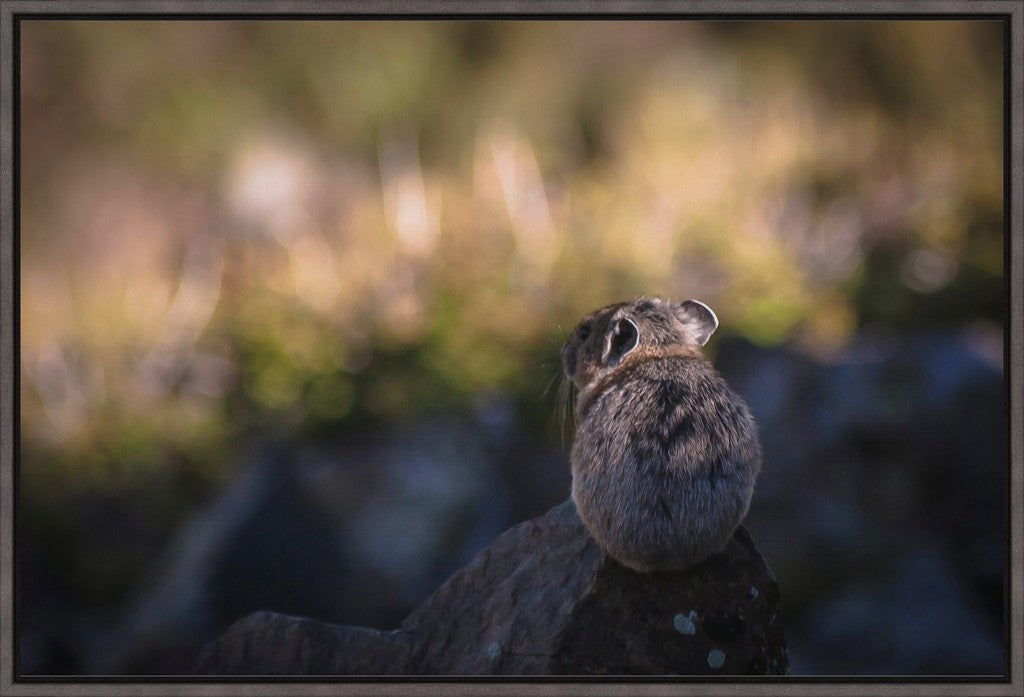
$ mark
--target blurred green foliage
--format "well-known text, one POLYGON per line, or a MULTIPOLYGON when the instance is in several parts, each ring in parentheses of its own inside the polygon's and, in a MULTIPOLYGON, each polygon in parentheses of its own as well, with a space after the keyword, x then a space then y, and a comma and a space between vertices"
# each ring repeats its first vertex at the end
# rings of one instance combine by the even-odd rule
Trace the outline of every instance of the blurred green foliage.
POLYGON ((585 310, 635 294, 702 298, 718 311, 725 333, 827 354, 872 323, 901 329, 1003 320, 1002 28, 997 22, 371 21, 25 21, 21 26, 21 484, 27 508, 60 527, 62 502, 79 490, 145 499, 155 531, 166 531, 229 476, 233 455, 265 433, 327 438, 341 429, 463 407, 496 390, 512 395, 541 437, 558 437, 549 383, 559 375, 560 340, 585 310))

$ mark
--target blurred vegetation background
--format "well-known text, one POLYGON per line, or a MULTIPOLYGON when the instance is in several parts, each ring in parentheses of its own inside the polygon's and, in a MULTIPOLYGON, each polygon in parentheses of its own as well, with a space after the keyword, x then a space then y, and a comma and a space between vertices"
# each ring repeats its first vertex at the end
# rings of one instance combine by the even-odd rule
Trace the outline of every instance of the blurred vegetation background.
MULTIPOLYGON (((639 294, 703 299, 723 321, 710 353, 731 339, 828 363, 872 331, 904 334, 966 327, 994 338, 989 353, 1000 367, 1003 311, 1003 27, 994 21, 725 21, 22 21, 20 31, 21 438, 19 520, 24 630, 52 638, 54 628, 106 621, 147 578, 177 530, 246 470, 246 454, 272 439, 289 449, 501 403, 532 441, 562 453, 560 477, 568 477, 555 401, 561 342, 579 316, 598 306, 639 294)), ((25 662, 45 672, 87 670, 71 638, 25 662)), ((538 511, 539 501, 515 507, 496 529, 538 511)), ((1002 402, 974 406, 1000 421, 1002 402)))

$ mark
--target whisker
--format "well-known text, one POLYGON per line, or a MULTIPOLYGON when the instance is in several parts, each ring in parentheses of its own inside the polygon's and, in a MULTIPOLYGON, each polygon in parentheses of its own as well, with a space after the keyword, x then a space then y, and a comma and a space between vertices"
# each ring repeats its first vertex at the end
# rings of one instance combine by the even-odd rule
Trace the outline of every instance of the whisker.
POLYGON ((554 374, 547 384, 543 391, 541 395, 542 399, 546 397, 557 379, 558 379, 560 375, 560 371, 554 374))
POLYGON ((563 375, 563 378, 559 385, 558 400, 558 418, 560 430, 561 444, 562 448, 565 449, 566 437, 566 426, 571 414, 574 414, 575 400, 575 390, 570 380, 563 375))

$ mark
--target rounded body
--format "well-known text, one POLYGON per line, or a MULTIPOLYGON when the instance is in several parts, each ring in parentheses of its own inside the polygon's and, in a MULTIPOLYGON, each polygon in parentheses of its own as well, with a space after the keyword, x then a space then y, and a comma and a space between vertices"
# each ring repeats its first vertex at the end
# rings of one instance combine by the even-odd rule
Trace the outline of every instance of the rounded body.
POLYGON ((747 513, 762 459, 756 424, 746 404, 731 389, 681 331, 681 341, 645 346, 642 337, 654 335, 651 327, 661 326, 657 308, 644 301, 636 312, 636 305, 611 306, 590 317, 590 326, 574 335, 563 354, 566 371, 580 390, 576 413, 576 433, 570 456, 572 471, 572 497, 585 528, 611 557, 637 571, 676 570, 691 566, 722 550, 747 513), (612 328, 624 313, 631 317, 631 326, 639 329, 637 342, 623 344, 629 349, 621 360, 610 360, 618 336, 612 328), (606 347, 601 357, 587 348, 592 342, 606 347), (609 334, 604 340, 591 337, 591 329, 609 334))
POLYGON ((609 555, 631 568, 642 571, 686 568, 722 550, 747 513, 761 459, 755 423, 745 404, 702 358, 671 357, 640 362, 619 373, 614 384, 593 398, 578 425, 570 457, 573 477, 572 496, 584 525, 609 555))

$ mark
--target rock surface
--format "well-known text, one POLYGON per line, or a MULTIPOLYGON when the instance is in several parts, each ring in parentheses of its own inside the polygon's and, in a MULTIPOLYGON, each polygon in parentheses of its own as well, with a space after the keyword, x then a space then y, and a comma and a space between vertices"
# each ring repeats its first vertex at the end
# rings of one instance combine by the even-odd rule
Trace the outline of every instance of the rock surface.
POLYGON ((740 528, 723 553, 683 572, 639 574, 609 560, 585 531, 571 502, 565 502, 542 516, 509 529, 446 582, 393 632, 342 626, 268 612, 255 613, 240 620, 201 653, 194 668, 198 674, 377 674, 381 675, 496 674, 785 674, 789 667, 779 609, 778 585, 745 529, 740 528))

